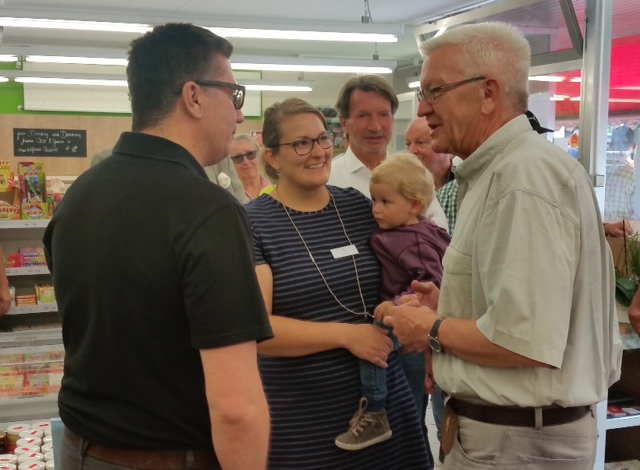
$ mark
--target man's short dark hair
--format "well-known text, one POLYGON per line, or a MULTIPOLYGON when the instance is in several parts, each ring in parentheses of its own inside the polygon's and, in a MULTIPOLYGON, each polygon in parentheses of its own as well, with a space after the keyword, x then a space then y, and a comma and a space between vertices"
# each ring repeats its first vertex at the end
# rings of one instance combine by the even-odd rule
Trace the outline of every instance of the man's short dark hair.
POLYGON ((399 101, 394 90, 390 83, 383 78, 377 75, 359 75, 348 80, 341 89, 335 107, 341 119, 348 119, 350 115, 350 99, 353 91, 358 90, 365 92, 373 92, 378 94, 385 98, 391 103, 392 115, 397 111, 399 105, 399 101))
POLYGON ((128 55, 127 77, 133 117, 132 131, 139 131, 157 125, 172 111, 181 88, 188 80, 213 79, 217 76, 207 76, 214 60, 220 55, 229 58, 233 50, 230 42, 206 29, 185 23, 169 23, 157 27, 132 42, 128 55))

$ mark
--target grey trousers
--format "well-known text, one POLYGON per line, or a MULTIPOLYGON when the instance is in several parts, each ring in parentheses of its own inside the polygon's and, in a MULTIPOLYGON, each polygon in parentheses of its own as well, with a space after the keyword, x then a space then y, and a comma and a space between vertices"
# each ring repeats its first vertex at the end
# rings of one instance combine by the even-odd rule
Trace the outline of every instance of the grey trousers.
POLYGON ((458 439, 454 441, 454 445, 444 464, 446 470, 512 469, 537 470, 593 470, 598 436, 594 407, 592 411, 576 422, 553 426, 545 426, 540 430, 527 427, 511 427, 484 423, 459 416, 459 424, 458 439))

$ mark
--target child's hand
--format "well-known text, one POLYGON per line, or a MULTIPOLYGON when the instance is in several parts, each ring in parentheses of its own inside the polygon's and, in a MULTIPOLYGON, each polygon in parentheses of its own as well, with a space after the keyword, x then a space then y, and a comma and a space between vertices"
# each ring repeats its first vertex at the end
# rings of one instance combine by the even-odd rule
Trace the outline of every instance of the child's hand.
POLYGON ((374 317, 378 322, 382 322, 384 317, 389 315, 390 314, 389 310, 390 308, 395 306, 395 304, 391 301, 385 301, 378 305, 374 311, 374 317))

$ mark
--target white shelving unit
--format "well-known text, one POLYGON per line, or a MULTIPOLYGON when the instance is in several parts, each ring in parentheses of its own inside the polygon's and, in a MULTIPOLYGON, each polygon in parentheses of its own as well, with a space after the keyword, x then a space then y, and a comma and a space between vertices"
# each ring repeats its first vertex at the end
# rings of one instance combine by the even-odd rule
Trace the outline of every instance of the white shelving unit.
MULTIPOLYGON (((59 351, 55 354, 63 354, 61 328, 38 329, 38 323, 51 320, 58 308, 56 302, 33 305, 13 306, 4 318, 0 319, 4 328, 18 326, 33 325, 33 329, 24 329, 0 333, 0 367, 6 371, 14 368, 18 371, 27 370, 31 367, 47 367, 51 364, 61 364, 60 358, 50 359, 46 354, 38 356, 43 351, 59 351), (12 361, 11 353, 24 354, 24 361, 12 361)), ((57 393, 41 394, 24 389, 24 396, 17 397, 3 388, 0 392, 0 421, 6 423, 36 419, 52 418, 58 416, 57 393)), ((0 240, 5 256, 18 251, 19 247, 34 246, 42 246, 42 237, 50 219, 41 220, 0 220, 0 240)), ((28 266, 30 267, 7 268, 6 272, 11 284, 16 285, 16 292, 20 294, 20 289, 27 289, 31 283, 50 281, 50 272, 46 266, 28 266)), ((58 381, 61 372, 55 377, 58 381)))

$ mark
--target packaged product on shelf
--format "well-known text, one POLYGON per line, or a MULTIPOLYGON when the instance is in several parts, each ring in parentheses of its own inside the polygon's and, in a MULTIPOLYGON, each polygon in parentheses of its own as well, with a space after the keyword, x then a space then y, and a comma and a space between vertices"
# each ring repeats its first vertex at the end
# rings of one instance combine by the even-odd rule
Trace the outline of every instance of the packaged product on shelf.
POLYGON ((18 455, 18 465, 21 465, 23 463, 30 463, 35 461, 38 462, 43 462, 44 460, 44 456, 41 452, 33 451, 32 452, 24 453, 18 455))
POLYGON ((20 196, 15 184, 14 175, 12 171, 10 162, 4 160, 0 160, 0 220, 13 220, 21 218, 20 211, 20 196))
POLYGON ((21 213, 22 219, 43 219, 48 217, 48 206, 46 190, 46 181, 43 169, 44 164, 41 162, 18 162, 18 173, 21 197, 21 213))
MULTIPOLYGON (((8 449, 6 454, 1 454, 0 457, 0 464, 14 464, 14 466, 17 462, 17 458, 14 453, 10 453, 8 449)), ((7 432, 7 439, 9 435, 7 432)), ((14 447, 15 449, 15 444, 14 447)))
POLYGON ((28 461, 30 462, 25 462, 19 465, 17 470, 46 470, 46 466, 44 462, 42 461, 28 461))
MULTIPOLYGON (((0 397, 17 397, 22 395, 24 378, 22 366, 0 366, 0 397)), ((15 436, 14 445, 20 437, 16 432, 15 436)), ((12 434, 8 432, 8 438, 11 438, 12 434)))
POLYGON ((47 178, 46 183, 47 199, 49 214, 51 218, 55 209, 59 204, 66 190, 66 186, 63 181, 59 178, 47 178))
POLYGON ((7 261, 5 265, 6 268, 16 268, 21 267, 23 266, 22 261, 23 263, 22 255, 19 253, 13 253, 8 256, 7 261))
POLYGON ((35 285, 37 301, 38 304, 49 303, 55 303, 56 299, 54 289, 51 284, 37 284, 35 285))
MULTIPOLYGON (((34 446, 42 446, 42 439, 38 437, 21 437, 17 442, 17 446, 25 446, 29 445, 34 446)), ((22 431, 25 432, 29 432, 27 431, 22 431)))
MULTIPOLYGON (((34 429, 41 429, 46 436, 46 431, 51 429, 51 421, 49 420, 45 420, 47 421, 43 421, 32 423, 31 428, 34 429)), ((48 443, 43 440, 43 444, 44 444, 48 443)), ((49 439, 49 442, 51 442, 51 439, 49 439)))
POLYGON ((16 306, 38 305, 37 304, 37 299, 35 294, 26 294, 22 295, 16 295, 15 298, 15 302, 16 306))
POLYGON ((22 257, 22 267, 42 266, 46 266, 46 260, 43 247, 20 247, 19 252, 22 257))

